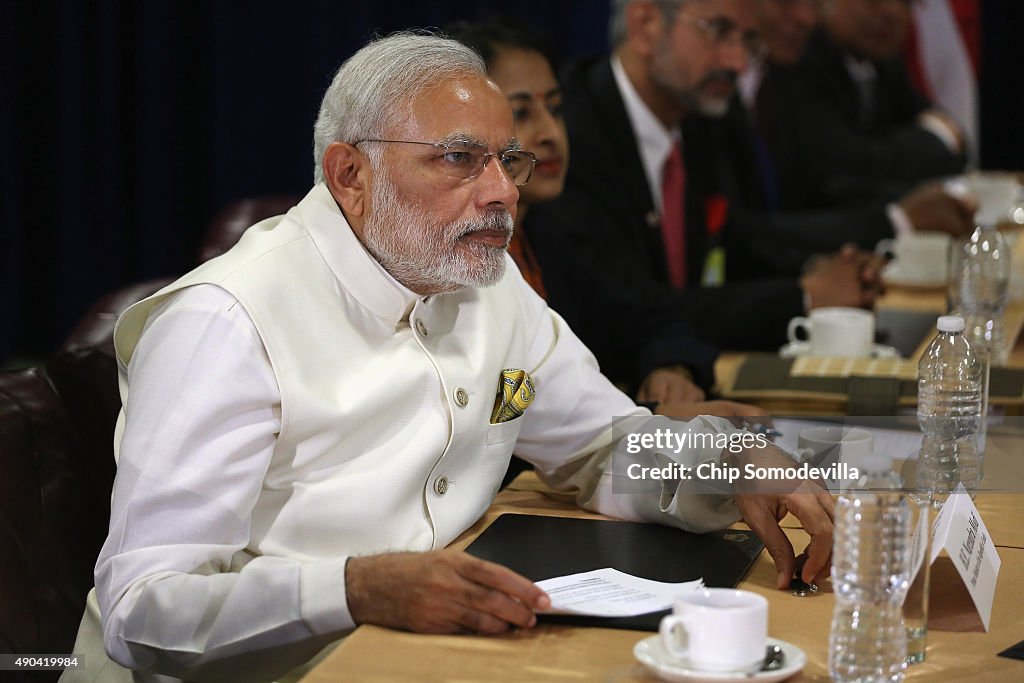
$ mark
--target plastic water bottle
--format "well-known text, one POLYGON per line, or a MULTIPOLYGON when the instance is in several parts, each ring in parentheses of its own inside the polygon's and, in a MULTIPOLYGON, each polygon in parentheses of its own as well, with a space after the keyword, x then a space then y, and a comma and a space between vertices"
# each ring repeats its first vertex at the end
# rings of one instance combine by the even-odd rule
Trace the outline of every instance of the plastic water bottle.
POLYGON ((991 364, 1002 365, 1006 360, 1006 347, 1003 330, 1003 316, 1007 305, 1011 267, 1011 253, 1004 238, 993 222, 980 222, 971 237, 953 245, 950 286, 951 310, 964 316, 967 338, 973 342, 979 355, 987 356, 991 364))
POLYGON ((958 316, 941 316, 937 322, 938 334, 927 348, 919 363, 918 376, 918 422, 923 433, 922 447, 918 457, 916 489, 922 494, 929 494, 935 507, 939 508, 960 481, 971 494, 975 494, 980 476, 981 458, 978 441, 983 415, 984 365, 964 335, 964 320, 958 316))
POLYGON ((840 683, 903 682, 907 665, 907 643, 902 614, 902 606, 909 586, 911 538, 914 515, 914 504, 910 497, 898 491, 900 480, 892 471, 891 460, 882 457, 874 465, 867 457, 854 464, 863 474, 854 489, 839 496, 836 504, 832 572, 835 603, 829 641, 829 672, 833 681, 840 683))

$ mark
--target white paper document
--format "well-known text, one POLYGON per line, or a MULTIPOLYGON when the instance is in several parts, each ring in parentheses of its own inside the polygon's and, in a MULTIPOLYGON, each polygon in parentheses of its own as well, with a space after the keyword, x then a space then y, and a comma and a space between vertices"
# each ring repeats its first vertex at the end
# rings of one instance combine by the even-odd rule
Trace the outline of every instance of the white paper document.
POLYGON ((553 603, 547 614, 571 614, 610 617, 623 617, 639 615, 671 608, 675 597, 680 594, 703 586, 702 579, 679 583, 666 583, 641 578, 610 568, 596 570, 539 581, 535 584, 546 591, 553 603))

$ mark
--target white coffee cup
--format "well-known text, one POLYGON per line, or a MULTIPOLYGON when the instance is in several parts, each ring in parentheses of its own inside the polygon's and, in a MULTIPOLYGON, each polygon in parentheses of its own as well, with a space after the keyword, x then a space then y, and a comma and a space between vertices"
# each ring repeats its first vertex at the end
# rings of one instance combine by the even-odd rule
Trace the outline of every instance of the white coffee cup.
POLYGON ((944 188, 948 193, 957 196, 972 195, 977 202, 978 208, 975 217, 976 221, 988 224, 994 224, 1009 220, 1012 212, 1017 206, 1021 190, 1021 186, 1015 174, 994 172, 979 172, 953 178, 946 181, 944 188))
POLYGON ((827 307, 812 310, 808 317, 799 316, 790 320, 787 331, 788 340, 793 343, 801 343, 796 334, 801 328, 808 337, 811 356, 834 356, 865 357, 871 354, 874 344, 874 317, 872 313, 861 309, 840 307, 827 307))
POLYGON ((838 460, 853 464, 873 455, 873 434, 866 429, 844 425, 822 425, 807 428, 801 431, 798 437, 798 447, 795 454, 801 462, 816 458, 833 449, 838 448, 838 452, 829 454, 838 460))
POLYGON ((896 264, 903 279, 933 282, 944 282, 948 277, 948 254, 951 238, 948 234, 932 232, 913 232, 891 239, 880 240, 876 248, 876 253, 883 254, 890 253, 894 255, 896 264))
POLYGON ((691 668, 709 671, 753 671, 758 669, 764 660, 767 635, 768 603, 763 596, 744 590, 721 588, 701 588, 677 596, 674 602, 673 613, 663 618, 659 628, 662 644, 670 655, 685 661, 685 665, 691 668))

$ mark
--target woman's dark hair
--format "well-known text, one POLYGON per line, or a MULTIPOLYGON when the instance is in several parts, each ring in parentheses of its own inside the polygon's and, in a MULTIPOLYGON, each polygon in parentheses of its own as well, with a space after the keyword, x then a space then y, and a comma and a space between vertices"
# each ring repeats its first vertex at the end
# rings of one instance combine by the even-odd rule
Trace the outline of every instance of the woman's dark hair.
POLYGON ((484 22, 469 22, 461 21, 450 24, 441 29, 444 35, 456 40, 473 49, 483 58, 489 69, 501 48, 509 48, 531 50, 540 53, 549 63, 553 72, 557 73, 559 60, 551 42, 543 35, 514 18, 495 17, 484 22))

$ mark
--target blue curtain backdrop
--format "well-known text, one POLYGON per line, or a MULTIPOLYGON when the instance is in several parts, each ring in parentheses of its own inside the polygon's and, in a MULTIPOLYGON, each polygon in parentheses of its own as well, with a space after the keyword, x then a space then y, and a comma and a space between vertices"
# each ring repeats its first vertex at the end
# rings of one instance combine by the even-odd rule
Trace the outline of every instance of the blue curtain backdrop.
MULTIPOLYGON (((322 93, 337 66, 374 33, 418 26, 439 26, 456 19, 478 20, 500 12, 528 21, 554 35, 565 57, 606 51, 607 0, 520 0, 514 3, 485 0, 394 0, 269 2, 158 0, 0 0, 0 364, 12 354, 43 357, 57 346, 90 303, 109 290, 133 281, 180 273, 190 268, 203 230, 216 211, 237 198, 266 194, 304 194, 311 182, 311 129, 322 93)), ((986 0, 982 157, 988 166, 1024 167, 1017 35, 1024 24, 1024 1, 986 0), (990 30, 1006 39, 990 41, 990 30)))
POLYGON ((557 34, 567 54, 604 50, 607 4, 600 0, 508 2, 460 0, 410 2, 397 0, 268 2, 155 0, 0 0, 0 52, 2 87, 0 249, 0 363, 11 353, 42 356, 57 346, 90 303, 109 290, 136 280, 179 273, 189 269, 204 227, 219 208, 240 197, 264 194, 304 194, 311 182, 311 130, 322 94, 338 65, 373 34, 411 27, 439 26, 456 19, 477 20, 499 12, 534 21, 557 34))

